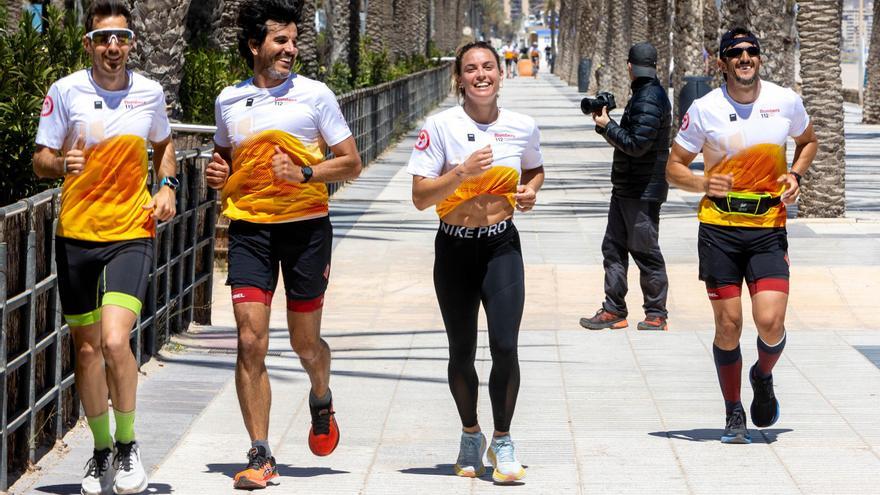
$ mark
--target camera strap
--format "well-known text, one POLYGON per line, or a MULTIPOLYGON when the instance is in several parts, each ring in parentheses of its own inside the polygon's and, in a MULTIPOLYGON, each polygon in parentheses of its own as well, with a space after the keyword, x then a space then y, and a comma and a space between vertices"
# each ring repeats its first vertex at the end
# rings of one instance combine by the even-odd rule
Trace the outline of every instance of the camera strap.
POLYGON ((767 193, 752 193, 730 192, 724 197, 709 197, 716 209, 722 212, 739 214, 751 216, 763 216, 772 208, 780 204, 782 199, 778 196, 772 196, 767 193))

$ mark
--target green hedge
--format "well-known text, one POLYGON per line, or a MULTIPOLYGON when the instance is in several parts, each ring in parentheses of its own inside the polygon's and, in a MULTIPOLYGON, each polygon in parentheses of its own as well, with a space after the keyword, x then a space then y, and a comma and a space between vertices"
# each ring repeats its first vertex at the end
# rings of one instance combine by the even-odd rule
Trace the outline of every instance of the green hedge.
MULTIPOLYGON (((35 150, 35 138, 44 97, 53 82, 88 65, 88 58, 82 47, 81 39, 84 33, 82 27, 77 24, 72 14, 66 16, 50 7, 43 23, 45 30, 42 34, 34 28, 31 13, 24 13, 16 31, 0 31, 0 128, 0 205, 6 205, 45 189, 57 186, 58 181, 38 180, 32 170, 32 156, 35 150)), ((0 13, 0 26, 6 26, 5 13, 0 13)))

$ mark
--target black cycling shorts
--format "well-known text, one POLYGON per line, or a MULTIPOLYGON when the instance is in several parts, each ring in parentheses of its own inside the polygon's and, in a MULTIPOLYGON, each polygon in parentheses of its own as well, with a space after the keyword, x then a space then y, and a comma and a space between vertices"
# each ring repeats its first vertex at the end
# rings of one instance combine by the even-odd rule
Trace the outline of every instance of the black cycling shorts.
POLYGON ((699 270, 700 279, 705 282, 710 299, 723 299, 740 296, 743 278, 747 282, 751 295, 766 289, 788 293, 789 266, 787 233, 785 227, 755 228, 720 226, 700 223, 698 238, 699 270))
POLYGON ((69 326, 83 326, 98 322, 101 318, 100 307, 109 304, 126 308, 139 315, 143 304, 154 257, 153 238, 108 242, 98 242, 56 237, 55 242, 59 291, 63 314, 69 326))
POLYGON ((261 224, 237 220, 231 222, 228 230, 229 246, 229 270, 226 284, 233 287, 233 303, 250 302, 261 302, 268 305, 278 281, 279 264, 288 301, 288 309, 300 312, 310 312, 323 306, 323 296, 328 285, 332 248, 332 226, 328 216, 315 219, 273 224, 261 224))

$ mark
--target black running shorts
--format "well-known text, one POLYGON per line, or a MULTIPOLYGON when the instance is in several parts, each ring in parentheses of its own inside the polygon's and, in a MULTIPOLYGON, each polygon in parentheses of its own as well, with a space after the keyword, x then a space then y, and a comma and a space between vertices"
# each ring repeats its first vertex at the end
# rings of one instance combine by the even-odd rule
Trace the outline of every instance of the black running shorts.
POLYGON ((69 326, 84 326, 100 321, 100 307, 109 304, 124 307, 139 315, 145 296, 154 255, 153 238, 108 242, 97 242, 55 237, 59 291, 63 314, 69 326))
POLYGON ((723 294, 719 297, 713 297, 713 289, 728 287, 740 287, 744 278, 753 293, 763 287, 772 290, 788 291, 789 267, 787 234, 785 227, 767 228, 754 228, 719 226, 700 223, 698 238, 699 268, 700 279, 705 282, 711 298, 724 298, 723 294), (774 279, 780 282, 765 284, 760 282, 774 279))
POLYGON ((254 288, 273 293, 278 281, 278 270, 280 266, 288 301, 310 301, 322 298, 328 284, 332 247, 332 226, 328 216, 315 219, 273 224, 261 224, 237 220, 231 222, 228 230, 229 244, 229 270, 226 284, 232 286, 234 290, 238 288, 254 288))

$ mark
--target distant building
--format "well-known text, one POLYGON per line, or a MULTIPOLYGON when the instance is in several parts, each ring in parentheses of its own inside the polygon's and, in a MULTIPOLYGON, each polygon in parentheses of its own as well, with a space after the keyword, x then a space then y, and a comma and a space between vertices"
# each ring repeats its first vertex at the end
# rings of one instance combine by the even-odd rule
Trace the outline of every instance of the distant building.
MULTIPOLYGON (((844 63, 850 63, 857 62, 859 58, 858 52, 860 43, 859 32, 859 4, 858 0, 848 0, 843 4, 842 27, 842 35, 841 58, 844 63)), ((866 59, 869 46, 873 19, 873 0, 864 0, 863 12, 865 44, 864 48, 866 59)))

